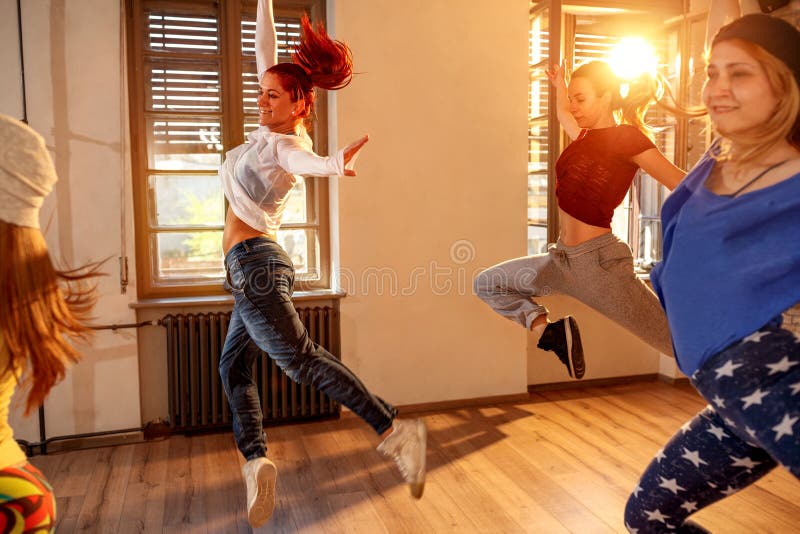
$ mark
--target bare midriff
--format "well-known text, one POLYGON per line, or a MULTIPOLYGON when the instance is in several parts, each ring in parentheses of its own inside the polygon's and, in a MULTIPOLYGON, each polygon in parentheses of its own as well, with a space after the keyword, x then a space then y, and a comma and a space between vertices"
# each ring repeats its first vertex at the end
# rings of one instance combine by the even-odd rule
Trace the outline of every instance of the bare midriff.
POLYGON ((247 239, 258 237, 267 237, 274 240, 275 237, 259 231, 250 226, 237 217, 230 207, 228 207, 224 229, 223 238, 223 253, 226 254, 235 245, 247 239))
POLYGON ((607 234, 611 232, 609 228, 593 226, 585 223, 571 216, 559 208, 559 215, 560 227, 559 238, 562 243, 567 246, 575 246, 600 236, 607 234))

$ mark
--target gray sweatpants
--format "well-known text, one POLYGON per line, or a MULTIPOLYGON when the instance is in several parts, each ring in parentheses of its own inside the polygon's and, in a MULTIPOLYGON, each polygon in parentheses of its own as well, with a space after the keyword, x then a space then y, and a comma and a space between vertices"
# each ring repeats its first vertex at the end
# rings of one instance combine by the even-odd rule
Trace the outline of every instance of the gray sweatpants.
POLYGON ((547 314, 547 308, 535 302, 534 297, 564 294, 576 298, 616 322, 659 351, 670 356, 674 354, 665 314, 655 294, 634 274, 632 253, 628 245, 609 233, 569 248, 561 243, 551 244, 547 253, 510 260, 494 266, 480 273, 474 281, 475 294, 501 315, 529 329, 536 316, 547 314))

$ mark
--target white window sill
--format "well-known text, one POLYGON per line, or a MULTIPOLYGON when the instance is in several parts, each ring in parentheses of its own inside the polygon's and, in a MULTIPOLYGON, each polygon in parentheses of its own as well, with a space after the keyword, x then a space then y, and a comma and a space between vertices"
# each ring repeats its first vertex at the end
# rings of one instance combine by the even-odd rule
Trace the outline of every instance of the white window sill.
MULTIPOLYGON (((222 295, 218 296, 204 296, 146 299, 138 300, 129 304, 129 308, 136 309, 174 308, 221 306, 233 305, 234 300, 231 295, 222 295)), ((313 290, 309 291, 296 291, 293 295, 293 302, 322 301, 338 300, 343 298, 347 295, 342 291, 325 290, 313 290)))

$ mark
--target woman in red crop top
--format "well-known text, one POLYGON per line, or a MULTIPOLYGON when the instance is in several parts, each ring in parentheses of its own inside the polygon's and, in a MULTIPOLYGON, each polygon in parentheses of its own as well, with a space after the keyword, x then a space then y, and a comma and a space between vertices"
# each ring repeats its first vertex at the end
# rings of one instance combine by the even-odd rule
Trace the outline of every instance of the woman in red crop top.
POLYGON ((483 271, 475 278, 475 293, 501 315, 539 334, 538 348, 554 352, 567 369, 570 376, 581 378, 586 370, 577 322, 571 315, 550 323, 547 309, 534 301, 534 297, 559 293, 570 295, 604 314, 665 354, 672 355, 672 346, 664 313, 655 294, 634 274, 632 253, 628 245, 613 235, 610 224, 614 209, 622 202, 639 168, 672 190, 686 174, 666 159, 647 136, 643 116, 658 94, 657 80, 648 75, 624 84, 614 75, 609 65, 601 61, 591 61, 575 70, 567 88, 563 68, 557 67, 547 72, 557 96, 557 115, 562 126, 573 142, 561 153, 556 166, 560 229, 558 243, 550 245, 547 253, 510 260, 483 271))

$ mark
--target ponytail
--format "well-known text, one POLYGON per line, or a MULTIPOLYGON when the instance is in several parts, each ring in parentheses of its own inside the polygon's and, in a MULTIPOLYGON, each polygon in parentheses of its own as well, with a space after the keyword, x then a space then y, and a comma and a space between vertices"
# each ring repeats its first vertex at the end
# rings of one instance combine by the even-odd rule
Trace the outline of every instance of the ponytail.
POLYGON ((660 78, 649 73, 644 73, 633 79, 619 81, 619 87, 617 91, 618 101, 616 106, 612 105, 615 109, 615 114, 620 118, 621 122, 635 126, 652 139, 653 135, 653 129, 643 121, 650 106, 660 100, 664 93, 663 84, 660 78))
POLYGON ((331 90, 341 89, 350 83, 353 71, 351 50, 346 44, 330 38, 321 22, 317 23, 316 32, 307 15, 303 15, 301 22, 303 35, 293 57, 294 63, 298 65, 308 74, 313 86, 331 90))
POLYGON ((315 98, 314 88, 319 87, 328 90, 336 90, 347 86, 352 78, 353 71, 351 50, 345 43, 330 38, 321 22, 316 25, 316 31, 309 19, 305 13, 301 19, 302 37, 293 54, 293 63, 278 63, 266 71, 278 75, 284 89, 290 93, 293 103, 303 98, 305 105, 300 117, 305 118, 311 115, 315 98))

